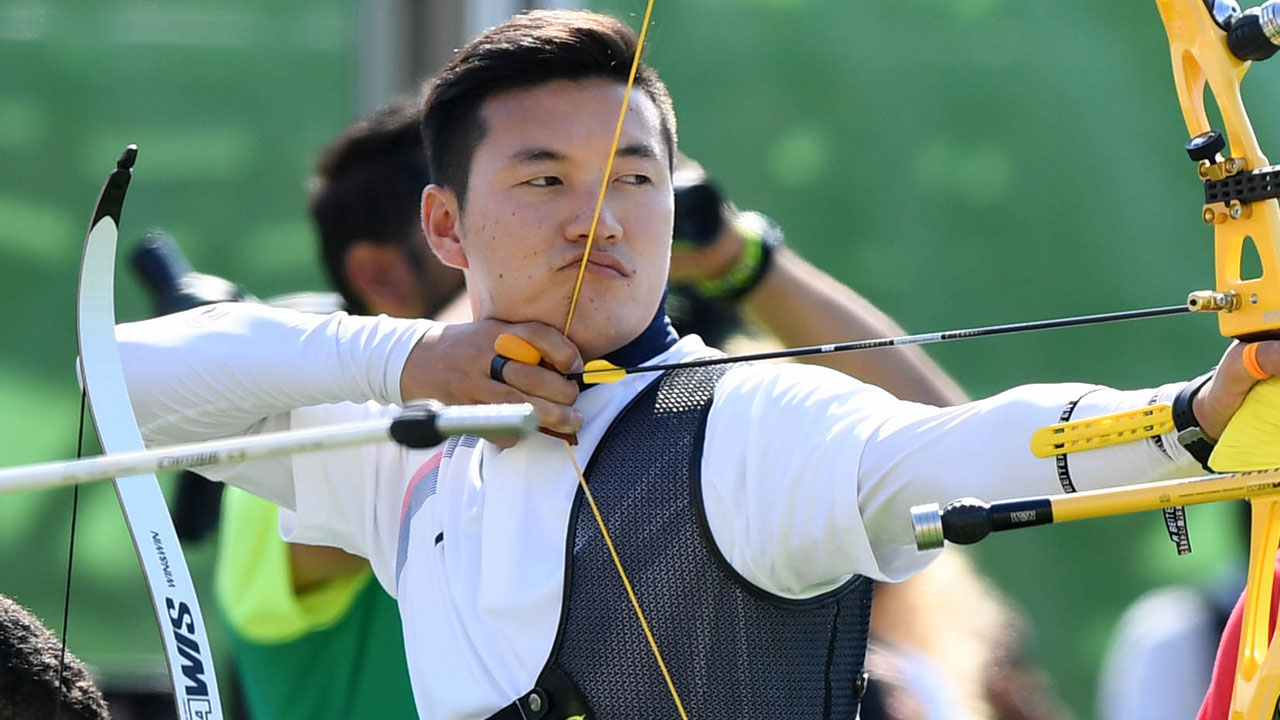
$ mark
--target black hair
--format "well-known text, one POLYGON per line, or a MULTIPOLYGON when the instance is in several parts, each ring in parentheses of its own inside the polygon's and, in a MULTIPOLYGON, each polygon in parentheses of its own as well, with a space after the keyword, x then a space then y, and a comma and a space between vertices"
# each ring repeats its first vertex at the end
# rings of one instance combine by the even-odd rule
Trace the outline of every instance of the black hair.
POLYGON ((348 310, 358 314, 368 312, 345 278, 344 264, 348 249, 358 241, 404 245, 407 261, 417 264, 420 276, 425 252, 417 241, 420 234, 420 200, 422 191, 431 181, 422 143, 416 102, 400 100, 365 116, 344 131, 321 152, 310 183, 309 208, 319 236, 325 270, 333 287, 343 296, 348 310))
MULTIPOLYGON (((626 24, 609 16, 586 11, 556 10, 533 10, 490 29, 462 48, 436 77, 427 94, 422 111, 422 131, 433 182, 455 191, 460 204, 464 203, 472 157, 486 131, 479 108, 487 98, 503 91, 537 86, 551 81, 603 78, 627 82, 637 43, 636 35, 626 24)), ((676 145, 676 119, 668 90, 652 67, 640 63, 633 86, 644 92, 660 111, 663 140, 672 163, 676 145)))
POLYGON ((61 642, 33 614, 6 596, 0 594, 0 720, 48 720, 55 717, 55 707, 57 720, 109 720, 110 715, 105 700, 84 665, 76 658, 67 652, 64 664, 61 642))

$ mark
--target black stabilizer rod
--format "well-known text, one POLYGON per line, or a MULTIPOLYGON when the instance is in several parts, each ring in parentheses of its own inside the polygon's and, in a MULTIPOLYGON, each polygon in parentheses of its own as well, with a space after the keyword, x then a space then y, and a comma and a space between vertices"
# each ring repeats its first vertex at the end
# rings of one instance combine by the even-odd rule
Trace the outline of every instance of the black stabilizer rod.
POLYGON ((1019 499, 990 503, 970 497, 954 500, 942 509, 936 502, 911 508, 912 524, 918 550, 923 551, 942 548, 944 540, 963 545, 975 544, 993 532, 1053 523, 1053 510, 1051 500, 1047 498, 1019 499))
POLYGON ((531 404, 510 404, 446 406, 434 401, 414 401, 406 405, 400 415, 390 424, 389 433, 395 441, 407 447, 417 449, 433 447, 451 436, 469 434, 493 440, 509 439, 514 440, 532 433, 538 428, 538 416, 531 404))

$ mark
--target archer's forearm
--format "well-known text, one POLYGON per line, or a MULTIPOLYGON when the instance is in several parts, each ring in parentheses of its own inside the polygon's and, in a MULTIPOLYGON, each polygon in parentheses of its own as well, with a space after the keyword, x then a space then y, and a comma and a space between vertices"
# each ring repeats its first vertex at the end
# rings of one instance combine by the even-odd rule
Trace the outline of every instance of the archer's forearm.
POLYGON ((399 404, 400 371, 408 354, 431 322, 378 317, 356 317, 340 313, 324 316, 253 304, 221 304, 116 327, 124 373, 143 436, 150 446, 244 434, 262 419, 303 407, 340 402, 399 404))
MULTIPOLYGON (((858 293, 843 285, 786 248, 778 248, 770 268, 757 287, 742 299, 743 308, 787 346, 799 346, 906 334, 900 326, 858 293)), ((812 361, 881 387, 903 399, 941 406, 953 405, 967 400, 967 396, 957 383, 919 347, 881 349, 867 352, 824 355, 812 361)))

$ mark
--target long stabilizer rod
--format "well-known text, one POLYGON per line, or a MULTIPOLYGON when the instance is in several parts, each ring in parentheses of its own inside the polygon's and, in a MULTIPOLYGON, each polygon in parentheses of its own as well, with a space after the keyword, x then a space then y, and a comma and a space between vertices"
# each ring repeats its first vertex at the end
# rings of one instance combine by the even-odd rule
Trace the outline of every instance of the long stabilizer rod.
POLYGON ((538 426, 537 412, 530 404, 443 406, 436 403, 409 404, 397 417, 175 445, 143 451, 26 465, 0 470, 0 492, 58 486, 172 470, 207 466, 296 453, 321 451, 380 441, 393 440, 411 448, 433 447, 452 435, 472 434, 487 438, 519 438, 534 432, 538 426))
POLYGON ((1228 500, 1233 500, 1280 493, 1280 468, 1179 479, 1060 495, 1023 498, 990 503, 974 498, 961 498, 941 507, 936 502, 911 508, 911 517, 917 548, 922 551, 942 548, 944 540, 959 544, 974 544, 994 532, 1034 526, 1228 500))

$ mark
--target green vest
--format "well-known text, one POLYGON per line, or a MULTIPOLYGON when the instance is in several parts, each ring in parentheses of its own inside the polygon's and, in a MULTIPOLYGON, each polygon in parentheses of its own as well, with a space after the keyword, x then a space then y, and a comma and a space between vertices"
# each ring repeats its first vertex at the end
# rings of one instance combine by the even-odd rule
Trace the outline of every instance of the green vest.
POLYGON ((252 720, 382 718, 417 718, 403 646, 402 629, 396 601, 387 595, 368 570, 348 578, 339 579, 298 597, 293 591, 289 569, 287 545, 278 537, 277 506, 229 486, 224 496, 216 575, 218 607, 226 619, 240 682, 252 720))

